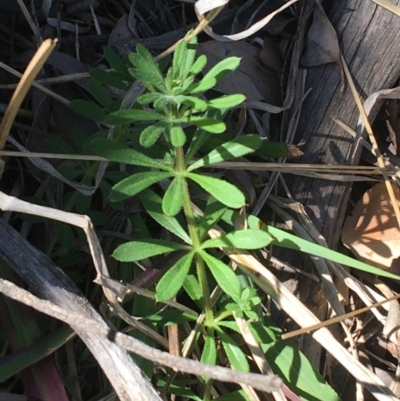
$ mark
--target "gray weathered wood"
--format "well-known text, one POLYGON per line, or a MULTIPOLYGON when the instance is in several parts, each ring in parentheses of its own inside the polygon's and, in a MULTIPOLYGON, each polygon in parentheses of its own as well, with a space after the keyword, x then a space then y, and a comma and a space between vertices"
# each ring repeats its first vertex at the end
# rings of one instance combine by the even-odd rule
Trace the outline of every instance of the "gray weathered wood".
MULTIPOLYGON (((38 296, 48 300, 59 306, 93 320, 107 327, 104 321, 70 279, 59 269, 53 263, 48 257, 31 245, 12 228, 0 218, 0 258, 24 280, 38 296)), ((79 327, 72 327, 94 356, 112 385, 121 401, 161 401, 159 396, 126 351, 111 341, 91 332, 87 333, 79 327)))
MULTIPOLYGON (((378 90, 392 87, 400 75, 400 65, 398 58, 400 47, 400 18, 378 6, 370 0, 330 0, 331 8, 327 15, 337 33, 341 50, 352 74, 360 94, 363 99, 378 90)), ((356 127, 359 114, 349 86, 341 93, 341 73, 336 65, 331 64, 308 69, 306 89, 313 88, 303 104, 294 143, 305 141, 304 154, 299 161, 303 163, 328 164, 347 164, 352 153, 353 143, 351 136, 333 122, 332 118, 340 119, 352 128, 356 127)), ((285 176, 292 194, 296 200, 302 203, 317 229, 321 232, 331 247, 336 248, 338 244, 351 188, 350 184, 308 178, 297 176, 285 176)), ((286 281, 286 285, 323 321, 326 317, 327 304, 321 286, 300 275, 286 281)), ((294 340, 297 345, 318 369, 320 361, 321 349, 310 336, 302 336, 294 340)), ((313 270, 313 264, 307 256, 298 254, 294 255, 284 251, 279 253, 280 257, 307 271, 313 270)), ((296 326, 288 325, 286 329, 291 330, 296 326)), ((375 118, 377 110, 370 117, 375 118)), ((359 155, 355 159, 356 164, 359 160, 359 155)), ((393 2, 400 5, 400 0, 393 2)))

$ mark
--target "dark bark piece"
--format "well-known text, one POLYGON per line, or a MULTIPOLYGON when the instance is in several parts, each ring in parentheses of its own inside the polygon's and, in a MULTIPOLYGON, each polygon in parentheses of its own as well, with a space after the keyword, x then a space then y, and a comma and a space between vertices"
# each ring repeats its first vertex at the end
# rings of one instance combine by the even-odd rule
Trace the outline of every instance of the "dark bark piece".
MULTIPOLYGON (((61 307, 96 321, 107 327, 100 315, 96 312, 74 284, 62 271, 58 269, 48 257, 31 245, 12 228, 0 218, 0 262, 3 261, 23 279, 39 297, 46 299, 61 307)), ((79 327, 73 328, 94 356, 113 386, 120 400, 127 401, 157 401, 161 399, 125 350, 121 348, 113 342, 92 332, 87 333, 79 327)))
MULTIPOLYGON (((370 0, 337 0, 330 2, 332 6, 328 13, 328 17, 337 33, 340 48, 352 74, 359 92, 363 99, 378 90, 393 87, 400 74, 400 65, 398 58, 400 43, 400 19, 388 11, 378 6, 370 0)), ((302 107, 300 118, 294 143, 305 140, 304 154, 299 161, 303 163, 328 164, 348 164, 354 142, 351 136, 333 122, 331 118, 338 118, 354 129, 357 124, 359 113, 348 85, 341 94, 341 73, 336 65, 331 64, 308 69, 306 89, 312 88, 302 107)), ((351 184, 307 178, 299 176, 286 176, 290 191, 296 200, 303 204, 316 227, 326 239, 330 247, 337 248, 351 188, 351 184)), ((326 301, 320 285, 311 282, 304 276, 296 276, 285 283, 318 318, 325 319, 326 310, 326 301)), ((306 355, 315 366, 319 368, 321 349, 309 335, 295 339, 296 344, 306 355)), ((313 265, 308 256, 281 251, 278 256, 307 271, 313 270, 313 265)), ((371 121, 375 118, 377 110, 371 112, 371 121)), ((292 325, 285 325, 288 330, 296 328, 292 325)), ((355 159, 356 164, 359 160, 359 155, 355 159)), ((400 0, 393 1, 399 5, 400 0)))

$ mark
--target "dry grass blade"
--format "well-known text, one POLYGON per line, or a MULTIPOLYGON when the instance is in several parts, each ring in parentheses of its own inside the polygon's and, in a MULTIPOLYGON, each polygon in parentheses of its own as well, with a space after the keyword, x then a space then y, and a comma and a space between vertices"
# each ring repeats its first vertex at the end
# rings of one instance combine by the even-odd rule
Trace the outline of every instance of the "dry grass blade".
POLYGON ((400 16, 400 7, 392 3, 388 0, 371 0, 375 3, 390 11, 395 14, 395 15, 400 16))
POLYGON ((385 181, 386 187, 389 194, 399 227, 400 227, 400 210, 397 204, 395 193, 387 173, 386 168, 385 162, 381 154, 370 124, 368 118, 368 117, 362 104, 350 72, 347 66, 346 62, 342 56, 341 58, 344 71, 347 79, 354 98, 362 118, 365 128, 369 136, 372 146, 373 152, 377 158, 379 167, 382 169, 382 174, 385 181))
POLYGON ((57 39, 52 40, 48 39, 43 42, 28 65, 10 101, 0 127, 0 149, 4 148, 8 135, 10 129, 21 104, 27 93, 33 81, 37 75, 56 45, 57 39))
POLYGON ((299 335, 313 331, 318 329, 322 327, 326 327, 333 324, 343 321, 345 319, 356 316, 360 314, 368 311, 372 309, 372 308, 376 308, 388 302, 399 299, 400 295, 395 296, 391 297, 382 301, 378 302, 366 307, 361 308, 343 315, 334 317, 318 324, 312 325, 314 326, 307 327, 284 334, 280 337, 284 340, 295 337, 299 335))

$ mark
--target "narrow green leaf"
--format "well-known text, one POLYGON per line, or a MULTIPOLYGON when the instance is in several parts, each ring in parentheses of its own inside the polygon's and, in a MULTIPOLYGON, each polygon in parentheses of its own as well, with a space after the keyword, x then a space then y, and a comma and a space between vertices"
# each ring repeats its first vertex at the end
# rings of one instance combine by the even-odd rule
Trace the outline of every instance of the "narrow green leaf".
POLYGON ((144 172, 135 174, 121 181, 115 185, 113 187, 110 194, 109 199, 114 202, 122 200, 137 194, 143 190, 156 183, 164 179, 168 178, 173 174, 166 172, 156 172, 153 171, 149 172, 144 172))
POLYGON ((192 274, 188 274, 183 285, 183 286, 185 290, 189 296, 193 301, 198 302, 202 300, 202 292, 200 284, 196 276, 192 274))
POLYGON ((130 148, 120 143, 104 139, 95 139, 90 144, 90 149, 96 154, 115 162, 147 167, 156 168, 163 170, 172 171, 171 167, 164 164, 130 148))
POLYGON ((232 208, 239 208, 245 206, 245 198, 242 192, 238 188, 231 184, 218 178, 210 177, 192 173, 188 173, 187 177, 195 182, 220 202, 225 205, 232 208))
POLYGON ((207 72, 203 79, 204 80, 212 78, 214 78, 218 81, 231 72, 235 70, 236 70, 240 63, 240 58, 238 57, 230 57, 223 60, 218 63, 207 72))
POLYGON ((184 68, 186 60, 187 54, 187 43, 184 39, 178 43, 178 44, 174 52, 173 57, 172 68, 173 72, 173 76, 175 80, 179 78, 182 79, 183 76, 184 78, 184 68))
POLYGON ((234 340, 224 332, 220 329, 217 330, 218 335, 221 340, 223 347, 228 358, 231 364, 233 369, 238 371, 249 372, 250 368, 245 354, 234 340))
POLYGON ((226 127, 225 123, 219 120, 215 119, 207 118, 199 116, 191 116, 187 119, 183 119, 183 122, 187 122, 201 128, 206 131, 217 134, 225 131, 226 127))
POLYGON ((174 216, 178 214, 182 208, 184 192, 184 178, 180 175, 174 177, 167 190, 163 198, 162 207, 163 212, 168 216, 174 216))
POLYGON ((84 100, 74 100, 70 102, 70 108, 77 113, 89 119, 97 121, 102 121, 108 116, 101 107, 94 103, 84 100))
POLYGON ((207 103, 203 100, 199 98, 194 96, 189 96, 179 95, 173 97, 174 102, 179 106, 182 104, 185 104, 191 107, 191 113, 197 112, 204 111, 207 109, 207 103))
POLYGON ((385 271, 337 252, 320 245, 308 241, 287 232, 265 224, 255 216, 249 216, 248 220, 250 228, 261 229, 271 235, 273 239, 272 243, 282 247, 301 251, 311 255, 323 258, 357 269, 373 274, 398 280, 400 280, 399 276, 385 271))
POLYGON ((190 86, 189 87, 186 92, 189 93, 195 94, 196 93, 202 93, 212 88, 216 85, 217 81, 214 77, 211 77, 207 78, 203 78, 201 81, 190 86))
POLYGON ((272 237, 267 233, 261 230, 253 229, 249 229, 245 230, 239 230, 223 235, 219 237, 210 239, 203 243, 202 247, 203 249, 210 248, 227 248, 227 247, 239 249, 259 249, 264 247, 268 245, 272 242, 272 237))
POLYGON ((161 97, 164 96, 162 93, 148 93, 144 94, 139 97, 138 96, 137 102, 142 105, 143 104, 147 104, 152 103, 161 97))
POLYGON ((143 206, 149 215, 159 224, 171 232, 175 235, 183 240, 188 244, 191 244, 190 236, 186 232, 175 217, 165 215, 162 209, 162 198, 153 191, 149 189, 147 189, 140 194, 140 198, 143 206))
POLYGON ((104 55, 106 59, 110 66, 118 72, 122 74, 127 74, 127 68, 125 64, 115 52, 111 48, 107 47, 104 50, 104 55))
POLYGON ((146 128, 141 132, 139 141, 142 146, 146 148, 148 148, 154 145, 160 136, 165 130, 167 126, 166 127, 166 123, 160 121, 153 124, 146 128))
POLYGON ((183 245, 175 243, 175 242, 157 239, 149 239, 144 241, 131 241, 121 245, 116 248, 112 255, 115 259, 121 262, 132 262, 137 261, 170 252, 180 250, 190 250, 190 247, 183 245))
POLYGON ((284 381, 293 392, 301 396, 302 400, 309 401, 314 401, 318 400, 325 401, 340 401, 340 397, 330 386, 302 353, 289 341, 276 341, 276 333, 282 332, 278 327, 274 327, 272 322, 267 319, 265 326, 259 323, 251 323, 250 328, 256 340, 260 345, 265 355, 271 366, 272 371, 283 379, 284 381), (295 376, 296 380, 292 380, 295 376))
POLYGON ((196 60, 190 70, 190 73, 196 75, 202 71, 202 70, 205 66, 207 62, 207 57, 204 55, 200 55, 196 60))
POLYGON ((254 151, 264 142, 263 138, 255 134, 242 136, 221 145, 216 148, 207 155, 198 160, 194 163, 188 167, 188 172, 193 170, 204 166, 229 160, 243 156, 254 151))
POLYGON ((171 127, 170 132, 171 138, 171 142, 174 147, 181 147, 185 144, 186 140, 186 136, 182 128, 179 124, 175 124, 171 127))
POLYGON ((89 72, 91 78, 100 83, 106 85, 117 88, 123 90, 127 90, 128 86, 127 81, 133 82, 126 76, 117 72, 110 71, 108 72, 97 68, 93 69, 89 72))
POLYGON ((206 252, 201 250, 199 254, 205 262, 209 268, 211 272, 218 284, 225 293, 230 296, 235 300, 240 300, 241 290, 241 286, 239 280, 236 275, 230 267, 218 259, 212 256, 206 252))
POLYGON ((234 94, 232 95, 228 95, 213 99, 208 102, 208 106, 212 108, 221 109, 227 109, 235 107, 244 102, 246 98, 244 95, 240 94, 234 94))
POLYGON ((156 300, 159 302, 164 302, 169 300, 175 296, 181 288, 186 278, 191 266, 194 255, 194 252, 190 252, 177 261, 165 274, 160 280, 156 287, 156 300))
MULTIPOLYGON (((211 365, 216 365, 217 357, 217 349, 215 339, 212 335, 207 335, 205 339, 205 342, 203 350, 201 356, 201 362, 211 365)), ((203 376, 203 378, 206 382, 211 379, 207 376, 203 376)))
POLYGON ((208 201, 205 208, 204 215, 200 221, 198 225, 200 238, 201 240, 206 236, 209 229, 216 224, 222 217, 227 209, 225 205, 218 201, 213 197, 211 196, 208 201))
POLYGON ((98 102, 104 107, 106 108, 109 104, 113 102, 113 99, 105 87, 101 84, 96 81, 92 80, 89 80, 88 86, 89 90, 92 95, 96 100, 98 102))
POLYGON ((164 115, 154 112, 150 111, 134 109, 125 109, 123 110, 119 110, 114 112, 110 114, 105 118, 103 122, 108 125, 114 126, 132 123, 146 121, 155 121, 164 119, 165 117, 164 115))
POLYGON ((164 92, 165 90, 165 83, 163 79, 163 78, 151 71, 146 70, 142 69, 137 69, 129 68, 128 71, 131 76, 141 81, 150 91, 154 92, 154 88, 157 88, 159 91, 164 92))

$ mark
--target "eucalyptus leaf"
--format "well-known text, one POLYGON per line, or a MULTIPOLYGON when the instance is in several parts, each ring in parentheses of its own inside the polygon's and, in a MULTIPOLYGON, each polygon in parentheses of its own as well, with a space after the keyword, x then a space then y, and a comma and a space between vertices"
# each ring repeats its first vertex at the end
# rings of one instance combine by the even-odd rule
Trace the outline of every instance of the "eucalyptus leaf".
POLYGON ((154 256, 179 250, 190 250, 190 247, 173 242, 159 239, 150 239, 143 241, 132 241, 125 243, 121 245, 116 248, 112 255, 115 259, 121 262, 133 262, 152 257, 154 256))
POLYGON ((250 135, 246 135, 227 142, 219 146, 212 151, 207 155, 198 160, 187 168, 188 171, 192 171, 195 169, 209 165, 229 160, 243 156, 254 151, 264 142, 263 138, 255 134, 250 135))
POLYGON ((272 243, 282 247, 301 251, 311 255, 327 259, 332 261, 338 263, 376 275, 391 278, 396 280, 400 280, 400 276, 390 273, 378 268, 357 260, 325 247, 303 239, 287 232, 265 224, 255 216, 249 216, 248 220, 250 228, 260 229, 270 234, 273 240, 272 243))
POLYGON ((226 294, 230 296, 236 301, 240 301, 241 290, 241 286, 239 281, 236 275, 230 267, 218 259, 212 256, 205 251, 201 250, 199 254, 205 262, 209 268, 212 274, 220 287, 226 294))
POLYGON ((180 175, 176 175, 167 189, 163 198, 162 207, 163 212, 168 216, 173 216, 177 215, 180 211, 182 207, 184 194, 184 177, 180 175))
POLYGON ((169 300, 175 296, 181 288, 186 278, 190 268, 194 256, 194 252, 190 252, 177 261, 164 275, 160 280, 156 287, 156 300, 159 302, 164 302, 169 300))
POLYGON ((125 179, 114 185, 109 196, 110 200, 116 202, 127 198, 137 194, 143 190, 156 183, 162 180, 170 177, 173 173, 163 172, 159 172, 151 171, 149 172, 144 172, 135 174, 125 179))
POLYGON ((251 249, 258 249, 268 246, 272 241, 272 237, 267 233, 261 230, 253 229, 249 229, 245 230, 240 230, 234 231, 216 238, 209 239, 203 243, 202 247, 203 249, 210 248, 215 248, 217 247, 222 248, 251 249))
POLYGON ((245 198, 242 192, 238 188, 231 184, 218 178, 210 177, 192 173, 188 173, 187 177, 195 182, 220 202, 225 205, 232 208, 239 208, 245 206, 245 198))
POLYGON ((162 206, 162 198, 153 191, 149 189, 146 189, 140 194, 140 198, 143 206, 148 214, 159 224, 175 235, 183 240, 188 244, 191 244, 191 239, 187 232, 183 229, 181 225, 175 217, 169 216, 163 213, 162 206))
POLYGON ((104 139, 95 139, 90 144, 90 149, 96 154, 115 162, 160 169, 163 170, 172 171, 171 167, 163 163, 153 159, 120 143, 104 139))

